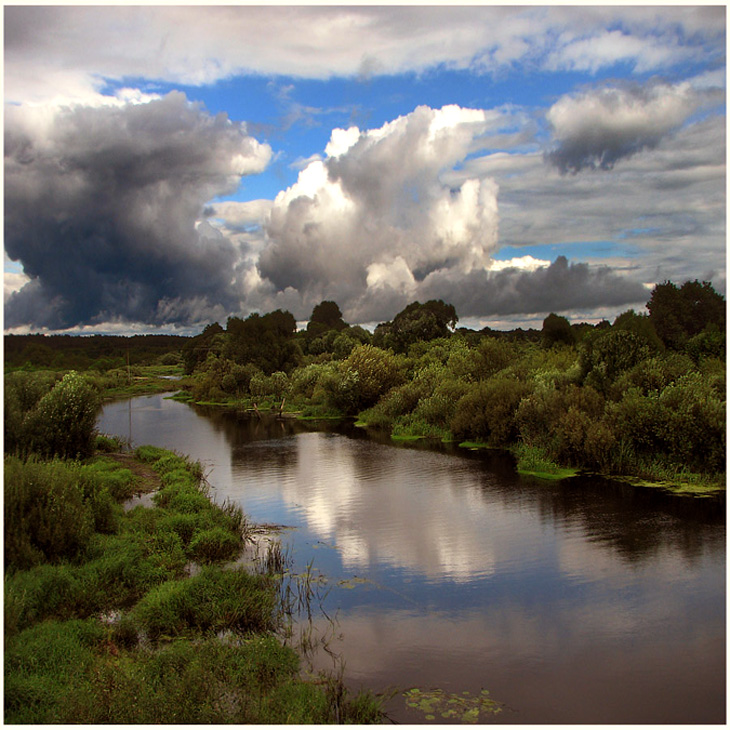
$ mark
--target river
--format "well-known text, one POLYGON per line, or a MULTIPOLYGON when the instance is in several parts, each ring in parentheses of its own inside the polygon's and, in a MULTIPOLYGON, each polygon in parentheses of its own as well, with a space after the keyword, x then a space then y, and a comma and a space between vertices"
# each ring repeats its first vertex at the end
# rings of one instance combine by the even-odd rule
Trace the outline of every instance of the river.
POLYGON ((726 678, 725 547, 725 497, 696 499, 594 479, 577 478, 555 483, 517 476, 509 456, 496 452, 478 453, 442 445, 397 445, 350 425, 257 419, 235 411, 186 405, 158 395, 107 404, 98 420, 99 431, 128 438, 134 445, 153 444, 187 454, 203 463, 216 499, 237 501, 253 522, 286 526, 279 536, 297 571, 314 577, 323 614, 312 617, 315 633, 327 643, 312 659, 315 668, 340 669, 352 689, 398 690, 386 707, 392 719, 401 723, 448 722, 440 715, 430 714, 406 706, 402 691, 417 687, 426 696, 476 701, 484 689, 503 707, 499 714, 481 713, 479 722, 523 724, 636 724, 725 723, 726 678))

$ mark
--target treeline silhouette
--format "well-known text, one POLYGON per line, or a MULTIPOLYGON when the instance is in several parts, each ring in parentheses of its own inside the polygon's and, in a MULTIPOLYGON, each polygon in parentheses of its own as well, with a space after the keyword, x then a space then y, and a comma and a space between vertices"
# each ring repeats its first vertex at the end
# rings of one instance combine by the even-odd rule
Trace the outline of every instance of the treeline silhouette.
POLYGON ((84 370, 91 368, 102 370, 137 364, 154 362, 168 354, 179 353, 185 341, 190 338, 172 335, 135 335, 131 336, 107 335, 80 336, 74 335, 48 335, 40 334, 14 335, 4 335, 4 360, 6 368, 18 368, 26 365, 41 368, 60 370, 84 370))

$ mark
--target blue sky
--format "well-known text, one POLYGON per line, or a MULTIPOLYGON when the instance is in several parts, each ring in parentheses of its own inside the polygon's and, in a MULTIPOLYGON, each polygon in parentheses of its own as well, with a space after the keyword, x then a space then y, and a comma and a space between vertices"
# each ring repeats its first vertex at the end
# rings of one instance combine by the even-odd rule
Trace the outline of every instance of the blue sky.
POLYGON ((5 7, 5 331, 195 332, 211 321, 282 308, 304 322, 317 302, 334 298, 350 323, 372 324, 390 319, 411 301, 440 298, 455 304, 463 325, 475 327, 539 326, 551 310, 577 321, 596 321, 645 304, 655 283, 700 278, 725 294, 725 6, 245 6, 5 7))

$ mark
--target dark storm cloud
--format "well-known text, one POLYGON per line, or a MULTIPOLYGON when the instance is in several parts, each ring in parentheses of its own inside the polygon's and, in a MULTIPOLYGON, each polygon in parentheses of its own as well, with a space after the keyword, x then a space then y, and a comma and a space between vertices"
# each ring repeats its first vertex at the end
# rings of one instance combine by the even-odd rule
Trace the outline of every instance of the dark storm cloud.
POLYGON ((64 328, 110 320, 142 321, 150 324, 187 323, 203 320, 220 309, 234 310, 238 295, 231 276, 239 255, 234 245, 221 235, 199 234, 195 227, 206 203, 216 195, 234 191, 242 175, 264 169, 271 150, 247 135, 245 126, 231 123, 225 115, 211 116, 177 92, 145 104, 99 107, 72 107, 58 112, 50 121, 32 117, 32 110, 17 110, 6 117, 5 152, 5 249, 11 259, 20 261, 31 282, 10 298, 5 307, 5 327, 27 324, 37 327, 64 328))
POLYGON ((476 271, 456 281, 447 274, 433 274, 424 281, 418 293, 425 299, 438 298, 453 303, 458 312, 474 316, 484 316, 560 312, 598 307, 611 307, 643 304, 649 299, 647 289, 640 283, 623 276, 606 266, 594 266, 584 263, 570 263, 561 255, 550 265, 531 271, 512 268, 496 272, 476 271))

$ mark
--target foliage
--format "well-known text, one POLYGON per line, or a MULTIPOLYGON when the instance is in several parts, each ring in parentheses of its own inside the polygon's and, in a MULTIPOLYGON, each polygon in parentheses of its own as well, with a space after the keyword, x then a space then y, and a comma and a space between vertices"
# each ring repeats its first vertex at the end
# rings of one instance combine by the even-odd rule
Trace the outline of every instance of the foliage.
POLYGON ((544 319, 542 327, 542 342, 545 347, 551 347, 557 344, 565 344, 569 345, 575 343, 575 336, 571 328, 569 321, 564 317, 551 313, 544 319))
POLYGON ((581 353, 581 362, 585 383, 605 392, 619 375, 649 357, 651 350, 645 338, 630 331, 618 329, 612 329, 588 340, 583 346, 581 353))
POLYGON ((206 564, 234 559, 241 552, 241 537, 221 527, 216 526, 206 530, 199 530, 195 536, 190 538, 189 547, 189 553, 197 563, 206 564))
POLYGON ((517 460, 517 471, 521 474, 530 475, 545 479, 562 479, 575 474, 575 470, 562 468, 549 458, 545 450, 538 446, 531 446, 524 443, 519 443, 513 450, 517 460))
POLYGON ((340 331, 348 326, 342 319, 342 313, 338 305, 333 301, 323 301, 315 306, 311 314, 307 329, 308 332, 312 333, 316 332, 320 333, 332 329, 340 331))
POLYGON ((10 373, 5 376, 5 416, 4 431, 6 452, 24 455, 35 453, 47 456, 88 456, 94 449, 94 427, 100 402, 98 392, 87 376, 72 371, 59 379, 54 373, 28 373, 20 372, 10 373))
POLYGON ((505 446, 514 441, 518 433, 515 413, 522 399, 528 395, 531 388, 530 384, 509 375, 497 375, 488 380, 477 383, 459 400, 456 406, 456 413, 451 422, 451 431, 457 439, 482 441, 493 446, 505 446))
POLYGON ((57 371, 97 369, 104 370, 157 362, 168 356, 174 357, 177 362, 181 348, 188 342, 188 338, 172 335, 136 335, 132 336, 102 335, 87 336, 30 334, 28 335, 4 335, 4 359, 6 368, 50 368, 57 371))
POLYGON ((426 690, 418 688, 413 688, 403 693, 408 708, 422 712, 426 720, 458 720, 463 723, 478 723, 483 713, 492 714, 498 714, 503 709, 499 703, 491 699, 489 691, 483 690, 476 696, 466 690, 460 693, 449 693, 441 689, 426 690))
POLYGON ((338 684, 334 679, 324 685, 306 682, 298 678, 298 658, 292 649, 282 646, 274 637, 263 634, 250 635, 232 644, 215 638, 177 639, 153 648, 125 644, 124 636, 133 635, 134 625, 126 617, 109 629, 93 619, 45 623, 31 629, 12 640, 6 650, 5 719, 9 723, 55 724, 246 724, 267 725, 288 723, 315 724, 342 722, 374 723, 382 717, 378 701, 367 693, 352 697, 339 685, 340 704, 331 699, 338 684), (123 633, 121 626, 128 626, 131 630, 123 633))
POLYGON ((714 290, 710 282, 686 281, 680 288, 669 280, 654 287, 647 306, 649 317, 658 335, 667 347, 674 349, 682 349, 692 337, 699 334, 709 325, 713 325, 720 331, 725 331, 726 307, 724 298, 714 290))
POLYGON ((235 317, 230 317, 227 322, 227 326, 221 354, 226 358, 238 364, 251 364, 268 375, 276 371, 290 372, 301 361, 302 353, 300 346, 295 340, 296 322, 293 315, 287 311, 277 310, 264 315, 252 314, 245 320, 235 317))
POLYGON ((613 329, 631 332, 643 339, 647 344, 652 352, 658 352, 664 349, 664 345, 658 335, 652 321, 648 315, 642 314, 638 314, 631 308, 618 316, 614 322, 613 329))
POLYGON ((378 399, 404 380, 404 369, 402 360, 393 354, 372 345, 359 345, 353 349, 349 356, 342 362, 338 373, 324 383, 334 404, 346 414, 353 414, 376 403, 378 399))
POLYGON ((218 336, 223 333, 223 329, 220 324, 216 322, 209 325, 204 328, 203 332, 189 340, 182 346, 181 355, 186 374, 191 374, 201 362, 205 362, 210 352, 220 352, 220 339, 218 336))
POLYGON ((86 548, 94 530, 94 505, 86 498, 79 478, 80 467, 59 461, 45 463, 33 458, 25 463, 14 457, 6 457, 4 466, 5 566, 15 568, 25 568, 45 562, 56 562, 64 558, 73 559, 86 548))
POLYGON ((716 393, 711 385, 699 372, 688 373, 666 387, 660 393, 654 392, 644 395, 637 389, 629 389, 620 401, 608 405, 607 411, 613 423, 617 439, 625 441, 637 457, 663 457, 670 463, 710 473, 722 471, 725 463, 726 447, 726 401, 716 393))
POLYGON ((84 457, 90 455, 93 451, 96 416, 100 405, 99 393, 78 373, 71 371, 47 393, 43 396, 35 407, 26 414, 21 426, 21 430, 30 450, 43 456, 76 457, 84 457))
POLYGON ((688 340, 686 345, 685 350, 695 363, 699 363, 709 358, 715 358, 725 360, 726 356, 726 334, 724 330, 720 330, 716 324, 712 323, 707 326, 703 331, 695 335, 688 340))
POLYGON ((431 340, 449 335, 455 327, 458 320, 455 307, 440 300, 431 300, 423 304, 416 302, 412 303, 396 315, 392 322, 382 323, 375 330, 373 344, 381 348, 391 349, 396 352, 405 353, 414 342, 431 340))

